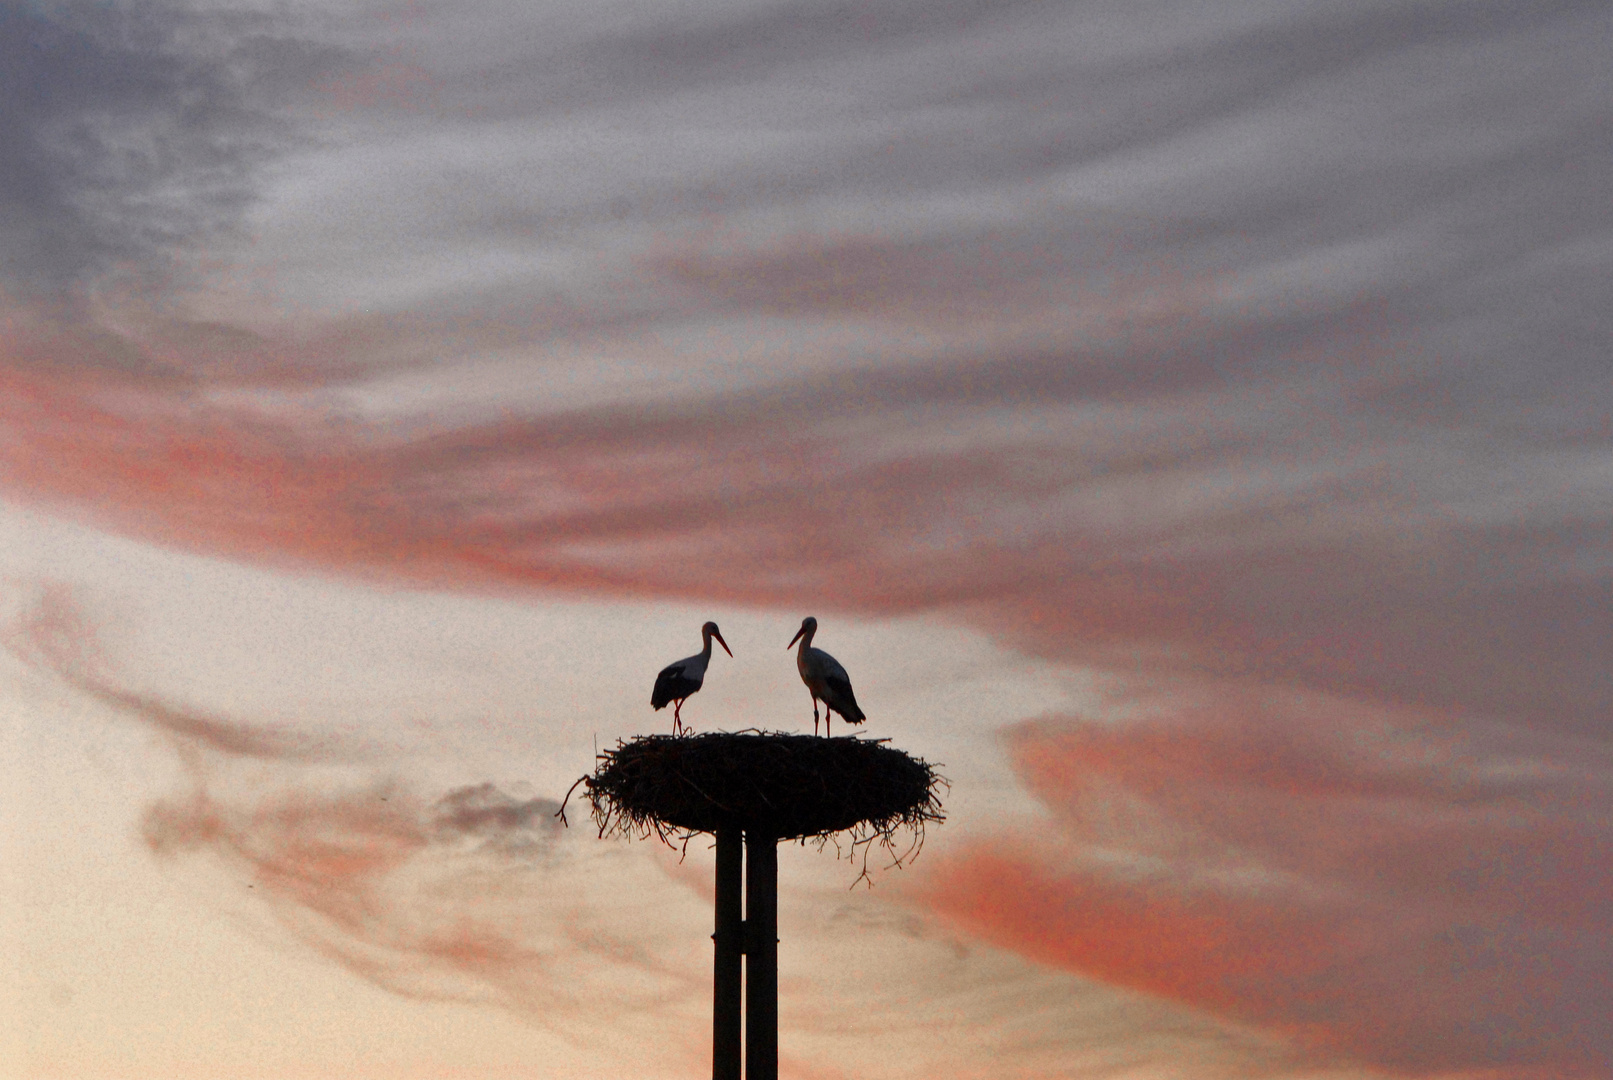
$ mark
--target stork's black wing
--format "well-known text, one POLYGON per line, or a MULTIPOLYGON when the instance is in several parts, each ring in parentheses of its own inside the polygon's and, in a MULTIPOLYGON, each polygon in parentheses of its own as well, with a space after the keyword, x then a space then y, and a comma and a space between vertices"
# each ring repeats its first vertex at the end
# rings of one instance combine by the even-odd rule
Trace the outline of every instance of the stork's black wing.
POLYGON ((701 688, 703 679, 691 679, 685 673, 685 661, 679 661, 664 668, 658 675, 653 689, 651 702, 653 709, 659 710, 674 701, 682 700, 701 688))
POLYGON ((841 675, 829 674, 824 681, 828 694, 824 699, 825 705, 841 715, 848 723, 863 723, 867 718, 856 702, 849 679, 841 675))

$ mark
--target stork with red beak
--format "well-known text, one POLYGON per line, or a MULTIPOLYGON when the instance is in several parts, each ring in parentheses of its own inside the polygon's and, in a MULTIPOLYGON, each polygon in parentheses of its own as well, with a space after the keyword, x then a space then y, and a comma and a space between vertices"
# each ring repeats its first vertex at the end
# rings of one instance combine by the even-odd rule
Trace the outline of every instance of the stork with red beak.
POLYGON ((732 658, 733 654, 722 637, 715 622, 709 621, 702 626, 703 650, 698 654, 678 661, 662 669, 657 677, 652 694, 651 704, 657 712, 669 703, 675 703, 674 722, 674 734, 682 733, 681 705, 691 695, 701 689, 708 664, 712 654, 712 640, 716 640, 732 658))
POLYGON ((862 723, 867 718, 856 703, 849 677, 842 665, 829 654, 811 644, 817 628, 817 619, 807 616, 787 648, 800 641, 796 662, 800 676, 812 695, 814 710, 814 733, 817 733, 818 701, 822 701, 824 705, 825 734, 829 732, 830 714, 837 711, 848 723, 862 723))

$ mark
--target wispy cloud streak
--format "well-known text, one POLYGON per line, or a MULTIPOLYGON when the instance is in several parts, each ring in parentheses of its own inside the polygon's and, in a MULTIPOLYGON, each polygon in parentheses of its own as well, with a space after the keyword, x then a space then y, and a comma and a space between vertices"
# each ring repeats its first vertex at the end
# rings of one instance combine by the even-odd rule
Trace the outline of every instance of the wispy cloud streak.
POLYGON ((6 644, 24 662, 171 739, 188 779, 188 790, 150 803, 139 820, 139 839, 160 860, 202 862, 222 895, 249 895, 262 904, 278 929, 330 961, 386 989, 411 997, 495 1004, 567 1039, 585 1040, 602 1009, 627 1010, 621 1024, 677 1047, 680 1019, 697 1000, 698 978, 680 948, 661 949, 617 931, 625 881, 647 904, 636 925, 652 928, 682 892, 648 861, 565 841, 553 798, 514 796, 489 783, 457 787, 432 800, 390 775, 381 755, 325 735, 197 714, 179 705, 120 689, 111 663, 98 654, 98 634, 66 591, 57 585, 8 632, 6 644))

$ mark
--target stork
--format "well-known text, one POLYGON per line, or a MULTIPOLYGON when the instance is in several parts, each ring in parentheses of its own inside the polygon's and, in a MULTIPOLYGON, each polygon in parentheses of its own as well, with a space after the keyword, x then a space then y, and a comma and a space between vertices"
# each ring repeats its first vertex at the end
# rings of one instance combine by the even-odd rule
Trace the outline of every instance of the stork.
POLYGON ((681 733, 681 705, 691 695, 701 689, 704 677, 712 652, 712 640, 716 640, 732 658, 733 654, 722 637, 715 622, 709 621, 702 626, 703 649, 699 654, 674 662, 658 672, 650 703, 657 712, 669 703, 675 703, 674 722, 674 734, 681 733))
POLYGON ((814 710, 814 733, 817 733, 818 701, 824 704, 825 734, 829 733, 830 712, 839 712, 848 723, 862 723, 867 718, 856 703, 849 677, 842 665, 829 654, 811 644, 817 628, 817 619, 809 616, 803 620, 801 627, 787 648, 800 641, 796 664, 802 680, 812 695, 814 710))

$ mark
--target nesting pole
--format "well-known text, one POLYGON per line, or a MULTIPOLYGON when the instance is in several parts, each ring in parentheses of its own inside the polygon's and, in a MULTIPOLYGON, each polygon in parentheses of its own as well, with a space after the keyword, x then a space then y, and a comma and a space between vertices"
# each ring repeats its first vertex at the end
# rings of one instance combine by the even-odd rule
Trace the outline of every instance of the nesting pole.
POLYGON ((905 857, 891 841, 899 829, 913 833, 909 853, 921 844, 925 824, 943 820, 937 789, 946 782, 929 765, 879 741, 755 732, 643 736, 603 753, 595 773, 583 779, 601 835, 658 836, 669 842, 703 832, 714 834, 716 850, 713 1005, 713 1080, 742 1080, 741 1051, 743 1045, 743 1080, 776 1080, 778 1067, 777 844, 783 840, 847 836, 853 854, 878 840, 898 863, 905 857))
POLYGON ((742 829, 737 825, 729 825, 716 830, 716 883, 714 948, 713 1080, 741 1080, 742 957, 745 951, 741 898, 742 829))
POLYGON ((776 1080, 778 1063, 777 890, 777 839, 769 826, 753 824, 746 829, 746 1005, 745 1072, 747 1080, 776 1080))

